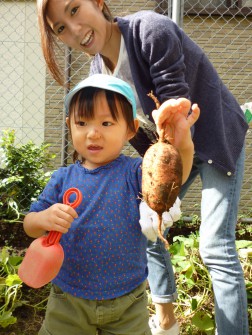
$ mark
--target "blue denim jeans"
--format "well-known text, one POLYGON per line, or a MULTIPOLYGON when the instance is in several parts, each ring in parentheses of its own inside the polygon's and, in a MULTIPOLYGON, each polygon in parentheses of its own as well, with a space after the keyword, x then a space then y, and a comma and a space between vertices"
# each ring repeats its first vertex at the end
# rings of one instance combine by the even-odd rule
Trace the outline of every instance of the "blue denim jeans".
MULTIPOLYGON (((235 231, 240 193, 242 185, 244 166, 245 154, 244 148, 236 164, 236 172, 233 176, 228 176, 215 168, 210 164, 206 163, 195 157, 192 171, 187 181, 183 186, 181 192, 180 196, 181 200, 198 174, 200 176, 202 183, 201 214, 200 239, 200 253, 203 261, 208 269, 212 279, 215 305, 215 318, 218 335, 248 335, 248 324, 247 299, 243 272, 238 257, 235 245, 235 231)), ((154 302, 161 303, 172 302, 176 296, 176 291, 173 273, 168 252, 163 249, 161 240, 156 243, 149 242, 147 250, 148 259, 149 275, 148 279, 154 302)))

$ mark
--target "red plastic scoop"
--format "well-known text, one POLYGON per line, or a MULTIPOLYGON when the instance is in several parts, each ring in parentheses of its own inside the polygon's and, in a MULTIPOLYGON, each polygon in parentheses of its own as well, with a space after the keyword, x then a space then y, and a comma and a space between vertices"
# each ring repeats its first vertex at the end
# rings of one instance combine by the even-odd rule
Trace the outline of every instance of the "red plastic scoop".
MULTIPOLYGON (((33 288, 38 288, 43 286, 51 281, 58 273, 62 265, 64 258, 64 252, 62 247, 59 242, 62 235, 63 234, 55 231, 50 231, 48 235, 38 238, 32 242, 27 250, 24 258, 19 268, 18 273, 19 277, 24 283, 33 288)), ((63 199, 63 203, 75 208, 81 203, 82 199, 82 194, 78 189, 74 188, 69 188, 64 194, 63 199), (76 199, 71 203, 69 202, 70 196, 75 193, 76 199)))

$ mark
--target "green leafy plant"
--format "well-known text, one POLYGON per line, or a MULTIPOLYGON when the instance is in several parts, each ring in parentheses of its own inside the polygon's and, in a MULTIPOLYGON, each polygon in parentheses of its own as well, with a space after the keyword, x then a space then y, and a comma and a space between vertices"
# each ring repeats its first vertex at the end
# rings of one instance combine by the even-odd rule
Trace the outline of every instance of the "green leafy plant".
POLYGON ((14 145, 15 139, 15 134, 14 130, 5 130, 3 134, 0 145, 1 153, 0 184, 0 218, 3 220, 18 220, 21 212, 28 210, 32 200, 36 199, 46 184, 51 174, 50 172, 46 172, 44 170, 52 167, 51 163, 55 155, 49 152, 49 144, 41 144, 40 146, 36 146, 32 141, 22 145, 14 145))
MULTIPOLYGON (((247 296, 249 301, 252 301, 252 241, 244 240, 240 240, 236 241, 236 246, 240 257, 245 279, 245 283, 247 292, 247 296)), ((249 316, 252 321, 252 307, 248 309, 249 316)))
POLYGON ((41 316, 44 317, 49 293, 51 287, 50 283, 46 285, 38 290, 34 290, 23 284, 18 275, 18 269, 23 259, 23 251, 19 251, 11 247, 7 246, 0 249, 0 334, 7 335, 6 327, 8 331, 8 334, 27 335, 33 335, 37 334, 39 328, 40 328, 42 320, 41 316), (24 325, 26 325, 24 330, 19 327, 24 325), (26 322, 28 317, 28 325, 26 322), (22 319, 24 315, 25 320, 22 319))
POLYGON ((14 255, 11 255, 10 250, 6 246, 1 250, 0 259, 0 303, 0 327, 5 328, 10 325, 15 323, 18 320, 13 316, 13 312, 17 307, 22 305, 21 294, 21 290, 22 282, 17 274, 17 269, 22 259, 22 257, 14 255))
MULTIPOLYGON (((174 270, 178 295, 175 311, 177 317, 179 321, 182 334, 195 335, 214 335, 215 331, 214 312, 214 304, 211 278, 206 268, 201 259, 199 252, 199 235, 197 231, 185 236, 174 236, 169 249, 174 270)), ((243 268, 249 304, 248 312, 250 321, 252 318, 252 307, 251 303, 252 297, 252 265, 251 261, 252 257, 252 242, 247 240, 240 240, 235 243, 240 256, 241 264, 243 268)), ((149 309, 151 314, 155 314, 155 309, 152 304, 150 294, 149 295, 149 309)))
POLYGON ((177 308, 179 314, 183 316, 181 322, 187 334, 193 334, 195 330, 204 332, 209 335, 214 333, 214 318, 212 314, 213 309, 212 292, 212 285, 210 276, 206 268, 202 262, 199 253, 199 237, 197 232, 186 237, 184 236, 177 236, 173 238, 174 243, 170 246, 170 252, 172 256, 172 263, 174 267, 179 298, 177 308), (186 322, 188 318, 192 319, 190 323, 186 322))

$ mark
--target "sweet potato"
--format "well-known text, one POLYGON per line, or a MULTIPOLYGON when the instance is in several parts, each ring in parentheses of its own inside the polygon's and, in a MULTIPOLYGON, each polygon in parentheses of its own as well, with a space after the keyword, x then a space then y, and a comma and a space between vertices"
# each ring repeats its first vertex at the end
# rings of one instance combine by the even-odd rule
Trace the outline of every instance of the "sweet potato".
MULTIPOLYGON (((182 182, 182 161, 179 153, 176 148, 169 143, 164 137, 164 132, 162 129, 158 142, 152 145, 145 153, 142 164, 142 193, 144 201, 148 204, 148 206, 158 214, 159 221, 158 230, 159 237, 168 247, 168 242, 162 235, 161 229, 162 219, 162 213, 169 210, 173 205, 180 191, 182 182)), ((155 102, 158 110, 160 104, 151 92, 149 95, 155 102)))

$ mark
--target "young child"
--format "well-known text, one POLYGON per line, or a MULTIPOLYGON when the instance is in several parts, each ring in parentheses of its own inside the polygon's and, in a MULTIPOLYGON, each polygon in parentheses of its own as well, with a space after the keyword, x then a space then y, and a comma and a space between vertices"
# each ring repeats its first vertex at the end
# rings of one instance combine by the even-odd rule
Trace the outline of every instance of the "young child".
MULTIPOLYGON (((155 137, 156 126, 160 127, 166 114, 165 108, 163 113, 160 109, 156 119, 151 113, 154 104, 147 96, 151 89, 162 104, 173 104, 173 99, 185 97, 198 104, 201 111, 200 118, 193 130, 193 139, 195 150, 193 167, 187 181, 181 189, 181 200, 197 176, 202 180, 201 204, 200 254, 212 277, 215 302, 215 319, 218 335, 248 335, 247 297, 243 273, 236 250, 235 241, 235 230, 245 160, 244 147, 245 136, 248 128, 244 115, 236 99, 224 84, 203 50, 179 27, 166 16, 150 11, 142 11, 122 17, 113 18, 104 0, 61 0, 37 0, 42 49, 47 65, 53 76, 62 85, 64 81, 63 72, 56 56, 57 43, 58 39, 67 46, 93 56, 90 73, 106 73, 120 78, 130 83, 135 90, 137 101, 137 116, 141 123, 137 135, 130 142, 140 155, 144 154, 155 137)), ((172 302, 176 299, 176 286, 170 256, 158 239, 157 243, 148 243, 147 253, 149 274, 148 279, 156 309, 157 318, 151 323, 153 335, 177 335, 179 332, 173 312, 172 302)))
MULTIPOLYGON (((39 335, 51 334, 56 335, 82 334, 95 335, 99 328, 100 334, 137 335, 151 334, 148 323, 147 302, 145 288, 147 275, 146 240, 139 223, 139 207, 141 200, 141 158, 131 158, 120 154, 124 144, 136 134, 138 127, 136 116, 136 106, 133 92, 127 83, 115 77, 99 74, 83 80, 66 96, 65 105, 68 116, 66 120, 72 138, 74 149, 74 164, 59 169, 54 174, 37 201, 31 205, 30 211, 24 219, 24 229, 29 236, 38 237, 52 230, 63 233, 61 242, 65 255, 64 263, 59 273, 53 281, 45 318, 39 335), (70 187, 77 187, 83 195, 83 200, 76 210, 62 203, 63 194, 70 187)), ((190 102, 186 99, 180 99, 172 111, 167 110, 167 115, 177 113, 182 122, 190 108, 190 102)), ((191 153, 190 126, 181 135, 186 141, 189 153, 191 153)), ((184 173, 188 173, 189 165, 184 173)))

